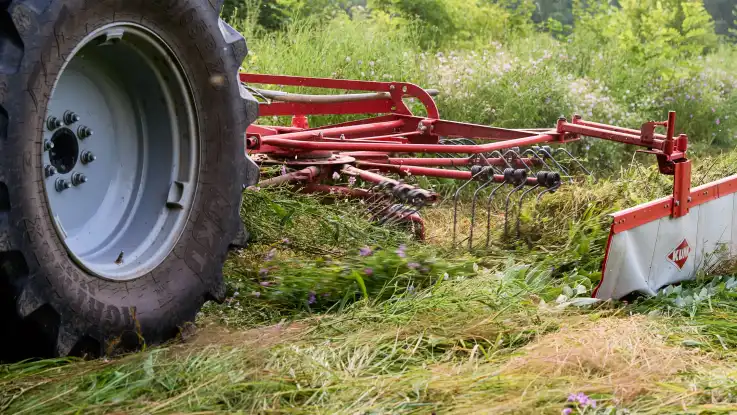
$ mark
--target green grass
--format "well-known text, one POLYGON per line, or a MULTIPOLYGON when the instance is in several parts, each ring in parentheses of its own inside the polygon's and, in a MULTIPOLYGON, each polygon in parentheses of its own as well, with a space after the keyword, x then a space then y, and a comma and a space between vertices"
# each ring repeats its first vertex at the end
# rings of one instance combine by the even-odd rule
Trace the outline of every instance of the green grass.
MULTIPOLYGON (((492 248, 467 251, 451 247, 452 207, 446 202, 425 212, 429 242, 420 244, 401 229, 379 227, 370 222, 364 205, 338 199, 326 201, 280 188, 246 191, 241 215, 254 240, 246 250, 231 254, 224 270, 229 286, 224 304, 208 303, 198 318, 198 334, 132 355, 91 361, 57 359, 0 366, 0 413, 325 413, 562 413, 570 393, 584 393, 597 401, 597 408, 580 408, 582 413, 726 413, 737 410, 737 317, 735 268, 730 263, 654 297, 629 303, 592 301, 589 297, 598 280, 609 225, 608 214, 670 193, 670 178, 659 174, 652 157, 589 140, 571 145, 595 171, 598 182, 584 178, 522 209, 522 239, 512 242, 501 240, 499 216, 495 215, 492 248)), ((445 118, 509 127, 551 127, 559 115, 577 112, 589 119, 635 127, 645 120, 663 118, 667 109, 678 109, 680 129, 690 134, 696 151, 693 186, 737 173, 737 152, 718 154, 734 144, 737 81, 730 72, 737 60, 734 48, 724 44, 702 56, 695 67, 673 63, 685 76, 665 83, 662 66, 632 65, 637 56, 622 56, 622 45, 580 29, 568 43, 540 33, 479 40, 453 48, 420 50, 419 32, 360 16, 353 20, 342 17, 317 25, 307 20, 279 32, 263 33, 248 27, 251 56, 243 65, 255 72, 381 80, 406 80, 442 90, 438 103, 445 118)), ((410 179, 446 194, 451 184, 410 179)), ((461 224, 467 225, 468 199, 463 199, 461 224)), ((313 124, 334 122, 344 118, 320 117, 313 124)))

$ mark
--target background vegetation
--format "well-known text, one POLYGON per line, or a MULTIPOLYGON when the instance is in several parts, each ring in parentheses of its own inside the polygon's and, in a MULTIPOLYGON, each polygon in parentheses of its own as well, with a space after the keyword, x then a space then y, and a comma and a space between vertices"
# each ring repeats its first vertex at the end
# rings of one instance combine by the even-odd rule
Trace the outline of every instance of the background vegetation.
MULTIPOLYGON (((665 288, 657 297, 603 302, 589 298, 601 276, 600 268, 609 225, 607 214, 669 193, 670 179, 659 174, 650 156, 634 156, 631 149, 590 140, 573 146, 599 179, 582 178, 522 212, 523 237, 511 244, 495 238, 491 248, 466 252, 450 246, 452 209, 446 203, 425 211, 429 240, 421 244, 400 230, 374 226, 361 204, 339 199, 329 203, 282 189, 246 191, 241 213, 254 238, 250 247, 231 256, 224 271, 229 287, 225 304, 208 303, 198 319, 200 333, 169 345, 133 355, 85 362, 69 358, 0 366, 0 413, 158 413, 162 412, 357 413, 638 413, 727 413, 735 410, 737 359, 737 280, 731 262, 701 273, 695 281, 665 288)), ((734 4, 719 0, 622 0, 615 4, 597 1, 450 0, 227 0, 223 15, 248 38, 250 53, 242 67, 251 72, 377 80, 405 80, 442 91, 437 101, 444 118, 507 127, 551 127, 560 115, 581 114, 586 119, 637 128, 644 120, 664 119, 668 110, 678 111, 678 130, 689 135, 695 160, 694 186, 737 172, 737 111, 737 55, 732 36, 734 4)), ((318 117, 311 124, 335 122, 337 117, 318 117)), ((497 209, 494 230, 504 220, 497 209)), ((261 124, 285 121, 262 118, 261 124)))

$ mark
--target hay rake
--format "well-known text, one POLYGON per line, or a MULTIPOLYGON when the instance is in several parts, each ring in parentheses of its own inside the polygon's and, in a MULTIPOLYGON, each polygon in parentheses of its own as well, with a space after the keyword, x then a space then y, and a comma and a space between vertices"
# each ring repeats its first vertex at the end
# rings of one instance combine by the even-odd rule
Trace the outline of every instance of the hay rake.
POLYGON ((261 99, 259 106, 260 116, 292 116, 291 126, 250 125, 246 134, 246 148, 253 160, 261 166, 282 165, 282 174, 260 181, 259 187, 288 183, 303 192, 333 194, 362 199, 371 218, 382 225, 409 225, 420 239, 426 234, 420 211, 442 199, 437 193, 407 183, 405 179, 410 176, 458 180, 460 184, 450 198, 453 203, 453 246, 489 250, 493 231, 492 214, 494 202, 502 205, 504 226, 501 230, 504 238, 519 238, 522 207, 526 200, 535 203, 581 175, 596 181, 591 171, 562 145, 588 137, 640 147, 639 152, 654 154, 661 174, 674 176, 673 195, 614 214, 602 272, 602 280, 594 295, 601 298, 619 298, 635 291, 651 295, 665 285, 692 278, 701 267, 722 257, 712 255, 715 251, 731 253, 737 250, 737 215, 732 214, 737 206, 737 175, 691 189, 691 162, 686 157, 688 136, 675 133, 676 113, 669 112, 667 121, 645 121, 639 130, 587 121, 576 115, 569 120, 561 116, 553 128, 510 129, 441 120, 433 97, 437 91, 423 89, 410 83, 362 81, 241 73, 240 79, 245 88, 261 99), (350 93, 315 95, 293 94, 270 89, 257 89, 253 85, 273 85, 354 91, 350 93), (317 128, 309 128, 307 115, 372 115, 365 118, 317 128), (467 238, 459 238, 459 204, 465 191, 470 193, 470 226, 467 238), (424 106, 424 115, 414 115, 404 101, 412 97, 424 106), (477 222, 486 225, 485 238, 473 230, 477 222), (348 186, 333 183, 344 176, 349 178, 348 186), (357 180, 367 185, 355 186, 357 180))

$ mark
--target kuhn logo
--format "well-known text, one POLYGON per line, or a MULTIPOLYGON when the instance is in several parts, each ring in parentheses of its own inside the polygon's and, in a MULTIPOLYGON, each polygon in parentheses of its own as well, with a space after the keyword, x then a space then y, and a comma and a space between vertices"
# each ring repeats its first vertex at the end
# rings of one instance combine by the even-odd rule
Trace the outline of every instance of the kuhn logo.
POLYGON ((677 266, 680 271, 683 267, 687 261, 691 250, 691 248, 685 238, 667 257, 667 259, 677 266))

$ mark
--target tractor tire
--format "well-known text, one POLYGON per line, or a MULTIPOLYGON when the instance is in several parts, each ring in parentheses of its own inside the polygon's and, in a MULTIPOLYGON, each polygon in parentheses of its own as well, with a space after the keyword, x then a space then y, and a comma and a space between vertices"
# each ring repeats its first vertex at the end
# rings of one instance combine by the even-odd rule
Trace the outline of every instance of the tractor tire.
POLYGON ((244 37, 218 18, 223 0, 0 0, 0 328, 3 334, 1 360, 74 355, 100 356, 168 342, 192 323, 206 300, 223 301, 226 291, 221 271, 230 247, 243 244, 245 235, 239 213, 243 189, 258 179, 258 167, 246 156, 243 139, 246 128, 258 115, 258 103, 242 86, 236 74, 247 53, 244 37))

